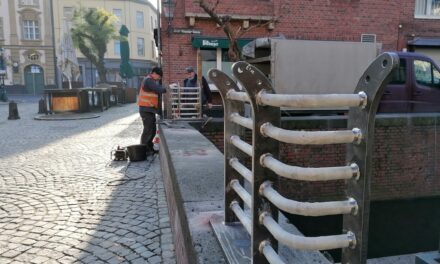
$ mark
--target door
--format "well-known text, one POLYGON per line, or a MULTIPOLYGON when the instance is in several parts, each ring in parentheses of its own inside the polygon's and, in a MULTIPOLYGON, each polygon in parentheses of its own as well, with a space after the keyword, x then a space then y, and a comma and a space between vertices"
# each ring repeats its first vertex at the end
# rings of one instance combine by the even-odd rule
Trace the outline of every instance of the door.
POLYGON ((440 112, 440 74, 439 70, 435 64, 431 61, 420 59, 415 59, 413 63, 414 71, 414 86, 412 90, 411 97, 410 106, 412 112, 440 112))
POLYGON ((405 113, 409 111, 409 104, 410 94, 406 88, 411 83, 410 72, 410 67, 406 67, 408 66, 410 60, 406 58, 401 58, 399 61, 399 68, 394 71, 392 79, 386 87, 384 93, 382 97, 379 105, 378 112, 383 113, 405 113))
POLYGON ((24 69, 25 79, 25 84, 26 90, 29 94, 38 95, 43 94, 44 86, 44 75, 43 70, 40 66, 36 65, 29 65, 24 69))

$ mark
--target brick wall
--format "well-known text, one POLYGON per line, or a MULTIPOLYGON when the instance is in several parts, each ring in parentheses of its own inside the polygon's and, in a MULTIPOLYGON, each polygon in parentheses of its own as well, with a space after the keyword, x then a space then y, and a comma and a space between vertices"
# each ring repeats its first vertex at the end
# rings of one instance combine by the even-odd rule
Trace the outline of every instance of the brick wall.
MULTIPOLYGON (((284 0, 246 0, 242 1, 226 0, 221 0, 216 10, 220 13, 256 16, 260 15, 277 17, 277 22, 274 29, 270 30, 266 27, 256 28, 241 36, 247 38, 277 36, 281 34, 290 39, 348 41, 360 41, 362 33, 377 34, 377 42, 383 43, 383 51, 400 50, 407 47, 407 41, 417 37, 440 38, 440 23, 435 19, 414 19, 415 0, 394 0, 388 1, 374 0, 362 1, 356 0, 352 1, 340 0, 325 1, 307 0, 294 1, 284 0)), ((184 80, 184 68, 189 65, 197 66, 197 49, 191 46, 191 34, 167 34, 168 21, 162 16, 162 34, 164 77, 165 84, 184 80)), ((202 10, 195 5, 192 0, 177 0, 171 27, 176 28, 191 28, 186 14, 205 14, 202 10)), ((193 29, 201 31, 201 35, 215 37, 225 37, 223 30, 207 19, 197 18, 193 29)), ((241 25, 242 21, 238 21, 232 25, 236 28, 241 25)))
MULTIPOLYGON (((436 196, 440 196, 440 115, 428 115, 424 116, 416 115, 400 115, 396 117, 381 116, 377 118, 376 123, 373 159, 373 174, 371 182, 371 196, 373 200, 386 200, 436 196)), ((291 165, 309 167, 340 166, 345 164, 345 145, 330 145, 322 147, 314 146, 302 146, 290 145, 282 143, 280 147, 280 159, 284 162, 291 165)), ((308 183, 281 179, 281 193, 286 194, 295 190, 290 197, 302 200, 325 200, 344 197, 344 181, 308 183)), ((306 130, 328 130, 345 129, 346 121, 342 116, 328 119, 283 119, 282 126, 287 129, 306 130)), ((223 152, 223 125, 219 122, 214 122, 200 131, 219 148, 223 152)))

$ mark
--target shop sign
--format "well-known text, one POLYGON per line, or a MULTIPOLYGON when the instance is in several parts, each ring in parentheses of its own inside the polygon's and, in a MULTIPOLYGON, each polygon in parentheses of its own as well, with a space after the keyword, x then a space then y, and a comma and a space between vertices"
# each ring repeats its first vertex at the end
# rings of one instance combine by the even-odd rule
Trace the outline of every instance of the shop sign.
MULTIPOLYGON (((192 40, 192 46, 198 48, 205 48, 209 49, 210 48, 214 49, 218 48, 227 49, 229 46, 229 40, 225 38, 202 37, 193 37, 192 40)), ((242 47, 246 44, 252 40, 253 39, 239 39, 238 42, 238 47, 242 47)))

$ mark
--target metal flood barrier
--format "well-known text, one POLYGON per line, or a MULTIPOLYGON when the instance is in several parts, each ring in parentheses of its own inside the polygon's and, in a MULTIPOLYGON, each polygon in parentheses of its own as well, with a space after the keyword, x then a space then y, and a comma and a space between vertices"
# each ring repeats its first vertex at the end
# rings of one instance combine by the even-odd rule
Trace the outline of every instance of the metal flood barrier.
POLYGON ((249 234, 251 241, 251 263, 286 263, 277 253, 278 243, 300 250, 319 250, 342 249, 342 263, 366 263, 371 170, 375 116, 380 98, 393 70, 398 66, 399 60, 395 53, 384 53, 374 60, 361 77, 353 94, 328 94, 312 95, 276 94, 271 82, 255 67, 245 62, 237 62, 232 67, 232 73, 244 90, 239 89, 237 83, 226 74, 216 69, 209 70, 209 77, 219 89, 224 103, 224 117, 225 197, 224 225, 231 225, 240 221, 249 234), (287 130, 280 127, 280 107, 308 108, 349 107, 347 130, 329 131, 297 131, 287 130), (347 144, 346 163, 338 167, 322 167, 318 168, 300 167, 282 163, 279 157, 279 143, 310 145, 347 144), (342 201, 312 202, 303 202, 285 198, 279 192, 279 177, 302 181, 323 181, 346 180, 346 199, 342 201), (306 237, 289 233, 278 224, 279 209, 290 214, 306 216, 319 216, 343 214, 343 229, 340 234, 316 237, 306 237), (244 117, 244 104, 250 104, 252 109, 251 118, 244 117), (246 130, 252 130, 252 145, 248 144, 244 139, 246 130), (247 155, 252 161, 252 169, 247 168, 242 161, 247 155), (250 194, 245 187, 245 180, 251 188, 250 194))
POLYGON ((171 119, 183 119, 200 118, 202 117, 201 96, 201 91, 200 87, 183 87, 174 84, 169 86, 171 93, 170 99, 171 113, 171 119))

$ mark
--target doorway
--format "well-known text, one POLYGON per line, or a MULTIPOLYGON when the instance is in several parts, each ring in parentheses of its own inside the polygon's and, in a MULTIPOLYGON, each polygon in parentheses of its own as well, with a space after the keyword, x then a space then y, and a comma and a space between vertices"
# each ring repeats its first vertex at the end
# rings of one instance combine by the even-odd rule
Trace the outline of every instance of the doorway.
POLYGON ((25 80, 25 84, 26 90, 28 94, 38 95, 43 94, 44 86, 44 73, 42 68, 38 65, 27 65, 24 70, 25 80))

